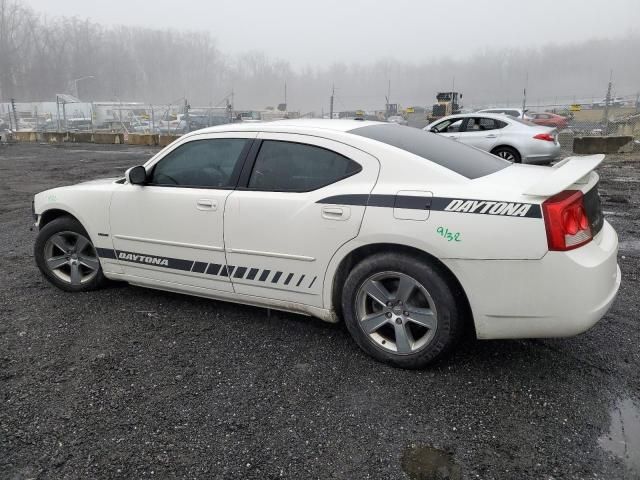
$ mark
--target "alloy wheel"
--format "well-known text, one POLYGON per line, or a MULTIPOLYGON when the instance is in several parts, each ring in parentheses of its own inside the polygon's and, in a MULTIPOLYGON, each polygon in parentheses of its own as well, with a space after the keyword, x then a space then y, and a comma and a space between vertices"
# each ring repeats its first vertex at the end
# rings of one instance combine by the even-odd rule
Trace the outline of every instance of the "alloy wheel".
POLYGON ((434 337, 437 329, 437 312, 433 299, 422 284, 410 276, 399 272, 382 272, 369 277, 360 287, 356 295, 356 313, 359 326, 379 348, 401 355, 413 354, 426 347, 434 337))
POLYGON ((84 236, 75 232, 69 231, 63 231, 53 235, 46 241, 44 249, 44 256, 45 264, 52 274, 62 281, 74 286, 84 284, 92 280, 97 274, 99 270, 99 261, 95 249, 89 240, 84 236))

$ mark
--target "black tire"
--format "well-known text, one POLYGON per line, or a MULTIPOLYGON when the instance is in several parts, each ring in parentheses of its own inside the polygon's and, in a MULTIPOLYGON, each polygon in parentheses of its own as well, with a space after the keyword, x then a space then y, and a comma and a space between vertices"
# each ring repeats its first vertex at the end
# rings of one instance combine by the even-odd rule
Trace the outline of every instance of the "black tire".
POLYGON ((491 151, 491 153, 502 158, 515 163, 521 163, 521 156, 519 152, 515 149, 511 147, 507 146, 500 146, 491 151), (512 160, 507 157, 512 157, 512 160))
MULTIPOLYGON (((374 255, 363 260, 355 266, 349 274, 343 287, 342 302, 342 311, 347 328, 360 348, 377 360, 400 368, 413 369, 423 368, 452 349, 463 333, 465 304, 462 293, 448 282, 446 276, 438 268, 414 256, 397 253, 385 253, 374 255), (374 333, 380 337, 376 342, 370 334, 365 332, 358 315, 362 297, 361 288, 377 276, 396 273, 412 278, 427 291, 436 312, 436 325, 428 342, 415 351, 403 354, 390 351, 382 345, 384 334, 380 335, 379 330, 374 333)), ((403 323, 397 318, 393 321, 389 320, 382 328, 396 327, 395 323, 403 323)), ((418 294, 422 296, 422 290, 418 290, 418 294)), ((409 322, 408 314, 404 321, 409 322)), ((390 311, 384 315, 389 317, 390 311)))
POLYGON ((81 224, 75 218, 68 216, 62 216, 48 223, 38 232, 34 247, 34 253, 36 264, 47 280, 54 285, 62 290, 69 292, 82 292, 94 290, 102 287, 109 282, 104 276, 95 250, 88 234, 81 224), (45 258, 45 252, 48 240, 60 233, 68 233, 82 235, 89 243, 86 249, 93 252, 95 256, 97 267, 95 270, 95 274, 87 275, 87 280, 77 284, 73 284, 60 278, 52 269, 47 266, 47 262, 45 258))

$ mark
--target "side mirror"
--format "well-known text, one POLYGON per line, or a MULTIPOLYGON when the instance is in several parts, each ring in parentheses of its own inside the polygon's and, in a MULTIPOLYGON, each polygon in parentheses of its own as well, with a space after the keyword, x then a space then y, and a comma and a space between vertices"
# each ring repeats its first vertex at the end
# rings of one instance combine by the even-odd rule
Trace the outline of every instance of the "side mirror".
POLYGON ((125 177, 128 183, 136 185, 142 185, 146 183, 147 177, 146 169, 142 166, 136 166, 129 169, 125 172, 125 177))

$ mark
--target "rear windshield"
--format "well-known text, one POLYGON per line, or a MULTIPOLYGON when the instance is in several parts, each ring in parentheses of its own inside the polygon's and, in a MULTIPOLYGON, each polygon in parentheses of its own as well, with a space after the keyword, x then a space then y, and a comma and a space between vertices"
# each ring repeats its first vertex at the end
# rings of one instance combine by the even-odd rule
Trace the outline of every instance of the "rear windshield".
POLYGON ((396 125, 381 124, 361 127, 349 131, 349 133, 369 138, 396 147, 426 159, 451 170, 470 179, 474 179, 494 173, 512 164, 511 163, 489 153, 461 144, 456 141, 440 135, 415 128, 396 125))

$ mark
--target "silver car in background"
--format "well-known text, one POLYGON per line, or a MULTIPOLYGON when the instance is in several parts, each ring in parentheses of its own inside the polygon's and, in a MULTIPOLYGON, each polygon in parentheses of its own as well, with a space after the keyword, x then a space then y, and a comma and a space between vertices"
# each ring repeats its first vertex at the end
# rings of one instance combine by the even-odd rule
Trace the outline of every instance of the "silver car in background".
POLYGON ((494 154, 514 163, 547 164, 559 158, 560 154, 560 145, 558 141, 558 133, 555 128, 540 126, 524 120, 501 114, 477 113, 452 115, 437 120, 426 126, 424 130, 439 134, 480 149, 494 154))

